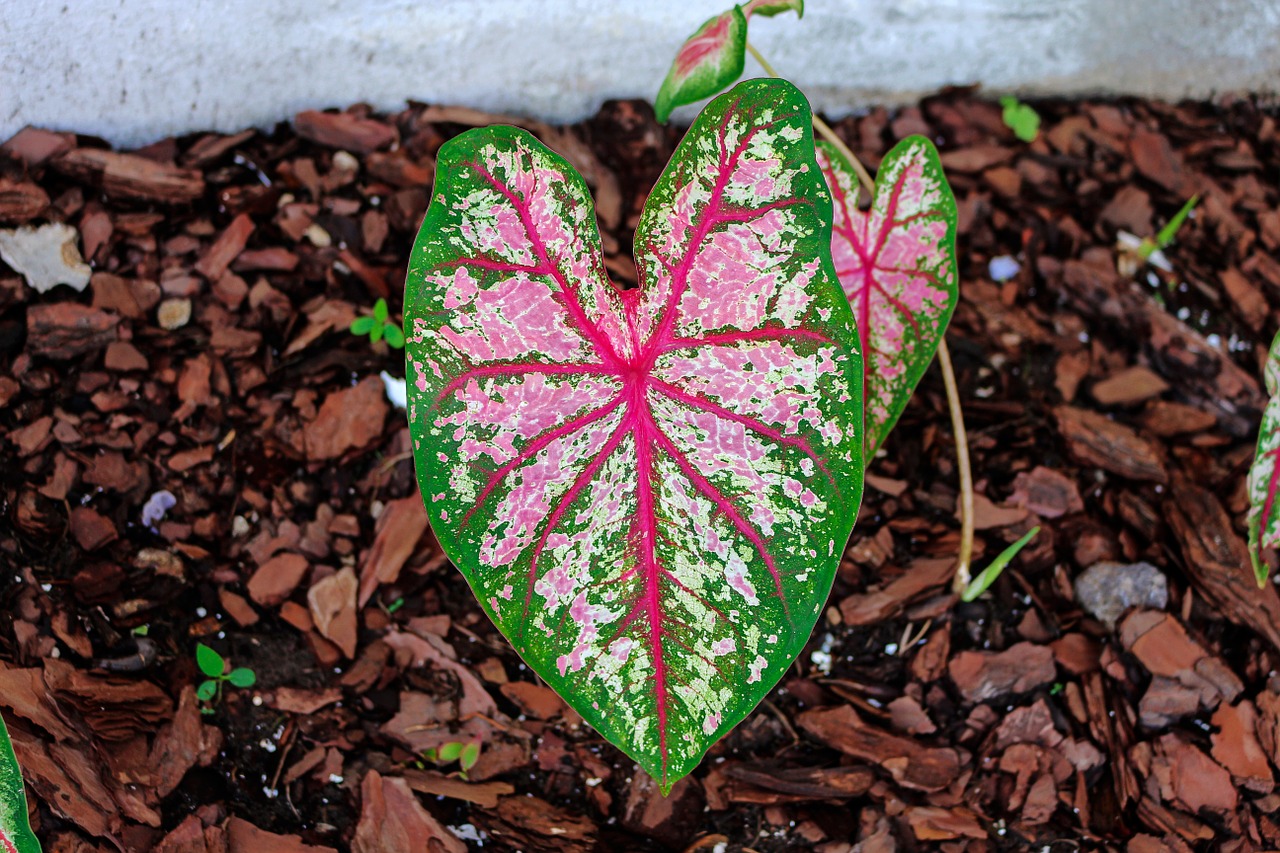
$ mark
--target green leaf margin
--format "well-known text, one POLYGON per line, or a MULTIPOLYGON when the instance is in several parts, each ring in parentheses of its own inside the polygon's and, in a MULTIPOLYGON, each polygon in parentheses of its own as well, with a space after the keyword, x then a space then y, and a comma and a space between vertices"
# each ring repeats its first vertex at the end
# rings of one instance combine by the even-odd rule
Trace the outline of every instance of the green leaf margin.
POLYGON ((6 835, 20 853, 41 853, 41 846, 30 826, 25 788, 21 771, 2 715, 0 715, 0 833, 6 835))
POLYGON ((1263 588, 1269 576, 1270 567, 1262 557, 1262 550, 1280 544, 1280 333, 1277 333, 1271 344, 1264 370, 1264 380, 1270 398, 1263 412, 1254 458, 1248 475, 1248 490, 1251 504, 1248 516, 1249 553, 1255 578, 1259 588, 1263 588))

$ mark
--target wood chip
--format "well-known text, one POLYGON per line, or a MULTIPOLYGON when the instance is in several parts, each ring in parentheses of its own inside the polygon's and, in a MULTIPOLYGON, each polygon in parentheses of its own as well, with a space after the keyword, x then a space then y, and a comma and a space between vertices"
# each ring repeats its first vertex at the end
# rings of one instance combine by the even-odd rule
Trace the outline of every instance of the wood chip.
POLYGON ((209 281, 217 281, 226 271, 229 266, 242 252, 255 229, 253 221, 247 214, 243 213, 235 217, 195 265, 195 269, 209 281))
POLYGON ((327 396, 315 419, 304 427, 304 440, 308 458, 312 460, 328 460, 335 459, 352 450, 366 447, 381 435, 385 418, 389 411, 382 382, 377 376, 369 376, 353 387, 335 392, 327 396))
POLYGON ((263 606, 273 606, 280 603, 291 594, 301 581, 309 566, 305 557, 295 553, 282 553, 271 559, 261 566, 248 581, 247 589, 253 601, 263 606))
POLYGON ((1247 626, 1268 640, 1274 648, 1280 649, 1280 596, 1271 583, 1259 591, 1253 578, 1247 548, 1216 496, 1182 476, 1174 477, 1169 499, 1162 504, 1166 517, 1183 554, 1184 566, 1196 588, 1228 620, 1247 626))
POLYGON ((1093 385, 1090 392, 1094 399, 1100 404, 1105 406, 1134 404, 1159 396, 1168 390, 1170 386, 1163 378, 1148 368, 1139 365, 1130 367, 1113 374, 1093 385))
POLYGON ((328 113, 311 110, 297 114, 294 119, 294 128, 299 135, 325 146, 366 154, 388 146, 398 140, 398 133, 394 127, 379 121, 365 118, 349 113, 328 113))
POLYGON ((238 817, 233 817, 226 823, 227 843, 227 853, 337 853, 333 848, 308 845, 303 843, 298 835, 284 835, 267 832, 238 817))
POLYGON ((432 771, 406 770, 404 776, 405 780, 413 790, 426 794, 473 803, 484 808, 493 809, 501 798, 514 792, 513 786, 505 782, 470 782, 432 771))
POLYGON ((96 182, 109 197, 174 205, 191 203, 204 196, 205 184, 202 174, 197 170, 181 168, 135 155, 97 149, 78 148, 59 157, 52 162, 55 169, 79 180, 96 182))
POLYGON ((423 808, 404 778, 384 777, 375 770, 370 770, 365 776, 361 785, 362 812, 351 845, 352 853, 417 853, 422 850, 431 853, 466 853, 467 847, 462 841, 451 833, 423 808))
POLYGON ((948 787, 960 772, 960 760, 957 751, 945 747, 933 748, 913 739, 888 733, 865 724, 852 708, 846 705, 832 709, 820 709, 804 712, 797 718, 800 727, 818 740, 846 754, 882 766, 902 787, 923 791, 938 791, 948 787))
POLYGON ((928 806, 917 806, 906 809, 905 816, 916 839, 920 841, 939 841, 963 838, 987 839, 988 835, 987 831, 977 818, 975 813, 966 808, 950 809, 928 806))
POLYGON ((349 566, 313 584, 308 592, 307 599, 316 629, 324 637, 337 645, 348 659, 355 658, 357 634, 356 598, 358 583, 355 573, 349 566))
POLYGON ((1163 462, 1155 446, 1128 427, 1110 420, 1105 416, 1088 410, 1062 405, 1054 410, 1060 430, 1074 458, 1087 465, 1092 465, 1130 479, 1165 483, 1168 479, 1163 462))
POLYGON ((22 224, 42 214, 49 205, 49 196, 38 184, 28 181, 19 181, 0 175, 0 223, 13 224, 22 224))
POLYGON ((1084 504, 1074 480, 1054 469, 1038 466, 1027 472, 1021 472, 1014 478, 1013 491, 1009 498, 1010 503, 1024 508, 1042 518, 1053 519, 1084 511, 1084 504))
POLYGON ((939 560, 919 560, 881 590, 847 597, 840 604, 841 618, 846 625, 861 625, 872 624, 889 618, 926 593, 945 586, 950 580, 954 572, 955 560, 943 559, 939 560))
POLYGON ((1275 780, 1265 752, 1257 737, 1257 712, 1254 704, 1245 699, 1237 705, 1221 704, 1210 722, 1217 730, 1211 737, 1212 747, 1211 754, 1215 761, 1228 770, 1232 775, 1234 784, 1260 794, 1269 794, 1275 789, 1275 780))
POLYGON ((1023 642, 1015 645, 1003 652, 964 651, 954 656, 947 667, 950 677, 963 697, 970 702, 981 702, 1012 693, 1024 693, 1055 680, 1056 672, 1052 650, 1046 646, 1023 642))
POLYGON ((414 553, 420 540, 428 528, 428 521, 424 504, 419 495, 415 494, 405 498, 388 502, 378 520, 376 537, 361 570, 359 605, 363 608, 379 585, 395 583, 404 565, 414 553))

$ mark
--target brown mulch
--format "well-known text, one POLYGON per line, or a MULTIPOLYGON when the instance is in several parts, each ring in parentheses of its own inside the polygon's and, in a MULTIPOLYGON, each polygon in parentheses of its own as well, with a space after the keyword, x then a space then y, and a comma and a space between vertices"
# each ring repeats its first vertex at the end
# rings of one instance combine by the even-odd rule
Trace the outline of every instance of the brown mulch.
MULTIPOLYGON (((879 458, 825 618, 784 683, 668 798, 533 677, 487 621, 434 542, 417 495, 404 416, 387 402, 378 373, 404 374, 400 354, 347 333, 349 322, 382 295, 398 311, 407 254, 425 207, 439 144, 470 126, 501 120, 469 109, 413 105, 399 114, 308 112, 268 133, 190 135, 124 154, 75 135, 27 129, 0 147, 0 226, 68 223, 93 277, 82 294, 64 286, 40 294, 0 263, 0 704, 33 793, 33 820, 49 851, 591 850, 824 851, 1088 849, 1245 851, 1280 847, 1280 596, 1253 587, 1243 543, 1246 470, 1263 399, 1258 366, 1280 318, 1280 187, 1275 117, 1248 100, 1176 105, 1139 101, 1038 103, 1045 133, 1030 146, 1013 139, 994 104, 954 91, 895 113, 878 110, 836 126, 872 166, 898 136, 919 131, 937 140, 960 202, 962 298, 950 336, 965 404, 978 489, 978 566, 1037 523, 1044 529, 984 599, 963 605, 946 593, 958 537, 954 454, 939 376, 931 372, 879 458), (1167 254, 1177 273, 1117 273, 1116 230, 1151 236, 1193 192, 1203 201, 1167 254), (226 688, 205 714, 195 696, 197 641, 258 673, 254 688, 226 688), (424 749, 476 739, 483 750, 470 774, 422 759, 424 749), (1021 271, 995 283, 988 261, 1012 255, 1021 271)), ((595 190, 611 274, 631 284, 630 236, 645 196, 678 139, 640 102, 609 102, 593 119, 565 129, 524 123, 579 167, 595 190)))

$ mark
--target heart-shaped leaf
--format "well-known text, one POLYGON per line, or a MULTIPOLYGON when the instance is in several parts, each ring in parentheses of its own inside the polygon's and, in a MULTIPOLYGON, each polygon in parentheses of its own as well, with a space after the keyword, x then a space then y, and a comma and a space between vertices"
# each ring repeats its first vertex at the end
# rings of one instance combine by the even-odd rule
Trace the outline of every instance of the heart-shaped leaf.
POLYGON ((830 196, 815 161, 808 103, 784 81, 746 81, 708 106, 684 138, 646 203, 635 238, 640 289, 621 291, 608 281, 588 188, 571 166, 524 132, 507 126, 469 131, 440 148, 434 193, 406 277, 408 407, 419 481, 437 537, 488 613, 532 668, 606 737, 640 762, 667 789, 693 768, 711 744, 751 711, 800 652, 825 600, 862 495, 861 366, 853 320, 830 262, 830 196))
POLYGON ((27 803, 22 775, 3 718, 0 716, 0 853, 40 853, 41 847, 29 824, 27 803))
POLYGON ((1262 554, 1262 550, 1280 547, 1280 333, 1272 341, 1264 371, 1264 379, 1270 399, 1263 413, 1254 459, 1248 476, 1248 488, 1251 504, 1248 521, 1250 555, 1257 582, 1260 588, 1265 584, 1270 569, 1262 554))
POLYGON ((655 111, 658 121, 665 122, 675 107, 695 102, 716 94, 732 83, 742 74, 745 64, 747 21, 740 6, 735 7, 704 22, 680 48, 655 100, 655 111))
POLYGON ((955 251, 957 207, 934 146, 925 137, 911 136, 898 143, 883 160, 877 173, 875 195, 869 210, 858 209, 859 179, 843 155, 827 142, 819 143, 818 160, 834 196, 832 254, 840 280, 853 310, 863 354, 867 452, 869 457, 887 437, 935 353, 958 299, 955 251))

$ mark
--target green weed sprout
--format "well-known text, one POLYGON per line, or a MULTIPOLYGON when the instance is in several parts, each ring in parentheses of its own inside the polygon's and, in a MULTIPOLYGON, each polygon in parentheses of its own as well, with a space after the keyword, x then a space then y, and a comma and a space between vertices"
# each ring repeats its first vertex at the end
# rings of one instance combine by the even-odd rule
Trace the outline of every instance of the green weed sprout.
POLYGON ((441 765, 457 761, 459 766, 459 776, 466 781, 468 771, 473 768, 480 756, 481 752, 480 742, 475 740, 466 743, 460 742, 448 742, 437 748, 429 748, 423 752, 423 758, 436 764, 441 765))
POLYGON ((1144 264, 1148 264, 1160 270, 1171 273, 1175 270, 1163 251, 1174 242, 1178 233, 1199 201, 1199 195, 1193 195, 1154 237, 1140 237, 1123 230, 1117 232, 1118 269, 1122 275, 1133 276, 1144 264))
POLYGON ((1000 97, 1000 103, 1003 109, 1003 120, 1006 126, 1010 128, 1018 139, 1028 143, 1033 142, 1038 136, 1041 120, 1037 112, 1030 106, 1021 102, 1015 97, 1011 95, 1000 97))
POLYGON ((1017 541, 1004 550, 981 572, 964 588, 961 594, 961 598, 965 603, 974 601, 986 591, 997 579, 1004 569, 1021 550, 1037 535, 1041 528, 1037 525, 1017 541))
POLYGON ((1147 261, 1154 252, 1165 249, 1174 242, 1178 232, 1198 202, 1199 196, 1194 194, 1157 234, 1154 239, 1144 237, 1137 251, 1139 258, 1143 261, 1147 261))
MULTIPOLYGON (((199 684, 196 690, 197 698, 206 703, 213 703, 220 700, 224 683, 228 683, 238 688, 252 687, 256 682, 256 674, 252 669, 245 667, 233 668, 226 672, 228 663, 217 651, 200 642, 197 646, 196 657, 198 667, 208 678, 199 684)), ((202 713, 212 713, 212 708, 204 708, 202 713)))
POLYGON ((367 315, 356 318, 350 325, 350 332, 357 336, 368 336, 372 344, 385 339, 388 345, 396 349, 403 349, 405 341, 403 332, 400 326, 388 319, 388 307, 385 298, 379 298, 374 305, 372 315, 367 315))

